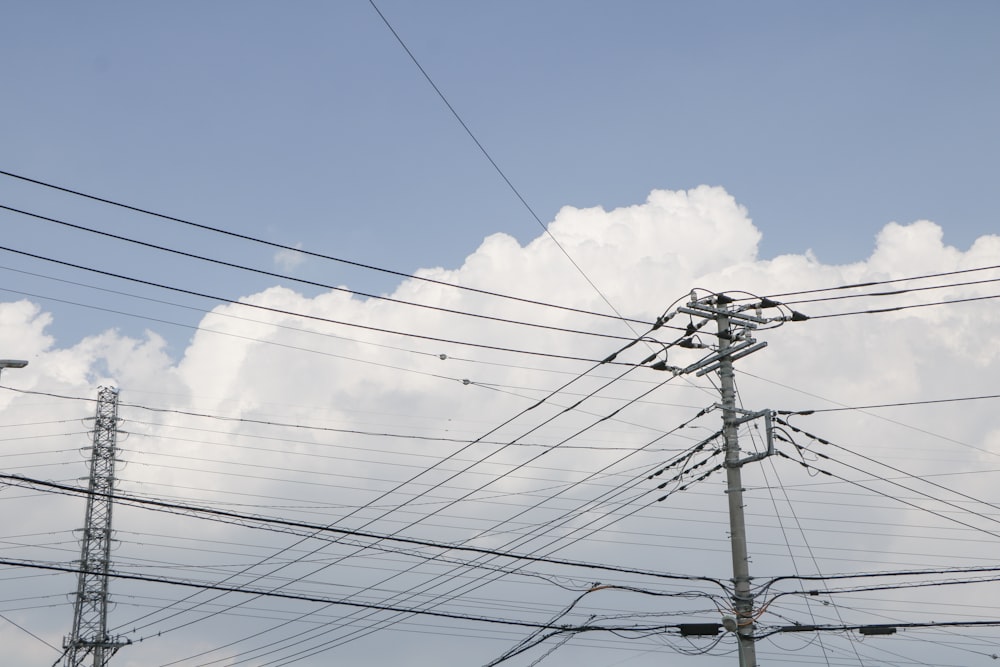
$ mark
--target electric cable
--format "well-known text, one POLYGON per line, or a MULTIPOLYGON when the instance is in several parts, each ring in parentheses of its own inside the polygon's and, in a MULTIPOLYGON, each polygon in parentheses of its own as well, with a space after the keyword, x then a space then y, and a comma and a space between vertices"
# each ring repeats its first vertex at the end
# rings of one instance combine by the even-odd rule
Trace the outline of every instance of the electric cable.
MULTIPOLYGON (((404 620, 400 614, 396 616, 379 622, 379 625, 375 627, 365 627, 363 631, 361 630, 354 631, 346 637, 339 639, 330 640, 316 648, 309 650, 308 655, 310 656, 339 646, 372 633, 388 627, 404 620)), ((612 525, 623 517, 616 517, 603 526, 595 526, 593 524, 586 528, 579 527, 567 535, 558 537, 550 541, 544 548, 548 548, 547 554, 550 554, 567 547, 585 537, 585 535, 581 535, 568 543, 558 544, 563 541, 575 532, 583 530, 591 534, 612 525)), ((445 594, 439 594, 437 600, 434 604, 435 607, 449 600, 440 600, 445 595, 451 595, 452 599, 459 594, 464 595, 470 592, 469 587, 476 582, 470 582, 469 584, 457 587, 445 594), (467 589, 461 593, 457 593, 460 588, 467 589)), ((525 539, 534 539, 533 534, 527 534, 507 543, 505 547, 522 544, 525 539)), ((440 575, 435 579, 422 585, 423 589, 437 581, 453 575, 454 569, 450 572, 446 572, 440 575)), ((552 523, 559 520, 553 520, 536 528, 535 533, 540 533, 543 528, 552 526, 552 523)), ((477 584, 470 590, 476 590, 491 582, 485 580, 485 577, 481 577, 482 583, 477 584)), ((564 523, 568 521, 572 518, 573 514, 568 514, 558 523, 564 523)), ((268 665, 281 665, 290 663, 276 661, 271 663, 265 663, 268 665)), ((202 663, 202 665, 210 665, 219 661, 213 661, 208 663, 202 663)), ((540 553, 537 547, 533 553, 540 553)), ((406 601, 412 598, 409 597, 402 600, 406 601)), ((295 639, 299 638, 296 634, 295 639)), ((323 633, 327 635, 328 631, 323 633)), ((638 479, 642 479, 641 475, 638 479)))
MULTIPOLYGON (((257 589, 244 586, 228 586, 207 582, 200 582, 157 576, 110 571, 107 576, 116 579, 165 584, 202 590, 210 590, 305 602, 340 605, 360 608, 409 613, 411 609, 335 599, 323 596, 287 593, 265 589, 257 589)), ((547 624, 523 620, 461 614, 429 610, 415 611, 416 614, 446 619, 532 628, 548 628, 547 624)), ((0 558, 0 565, 54 572, 63 572, 77 574, 103 574, 83 568, 60 564, 0 558)), ((603 631, 620 630, 625 631, 650 630, 660 630, 679 627, 675 625, 633 626, 580 626, 566 625, 553 628, 577 631, 603 631)))
POLYGON ((1000 269, 1000 264, 988 266, 926 274, 893 279, 869 281, 829 287, 770 294, 763 298, 775 300, 787 297, 826 292, 878 286, 933 278, 951 276, 1000 269))
POLYGON ((92 496, 112 499, 117 503, 126 504, 158 511, 172 512, 181 511, 187 515, 245 522, 239 525, 255 526, 249 524, 303 529, 317 533, 325 533, 432 548, 436 549, 498 556, 528 562, 575 567, 624 574, 629 574, 673 581, 701 581, 715 584, 725 590, 725 586, 719 579, 694 575, 676 574, 578 561, 541 557, 457 544, 447 543, 388 534, 373 533, 358 529, 348 529, 271 517, 252 515, 212 508, 163 501, 120 493, 102 493, 66 484, 4 473, 0 473, 0 477, 6 484, 77 496, 92 496))
MULTIPOLYGON (((661 320, 668 319, 669 319, 669 316, 665 316, 661 318, 661 320)), ((689 333, 691 328, 689 326, 688 331, 689 333)), ((680 341, 676 341, 675 344, 676 344, 680 341)), ((204 663, 207 664, 213 664, 211 663, 204 663)), ((676 375, 673 377, 677 377, 676 375)))
MULTIPOLYGON (((483 489, 493 483, 496 480, 492 480, 472 491, 466 493, 457 499, 453 500, 444 506, 435 510, 425 516, 432 516, 454 505, 463 499, 468 498, 471 494, 483 489)), ((343 556, 325 566, 319 570, 313 572, 312 575, 316 574, 320 571, 341 562, 346 558, 350 557, 354 555, 359 552, 355 552, 347 556, 343 556)), ((398 534, 409 527, 415 525, 425 519, 423 518, 411 522, 402 528, 396 531, 394 534, 398 534)), ((547 452, 542 452, 528 460, 528 463, 532 462, 546 453, 547 452)), ((383 515, 375 519, 371 520, 364 525, 369 525, 373 522, 376 521, 386 515, 388 513, 383 513, 383 515)), ((563 440, 568 441, 574 437, 576 437, 581 432, 579 432, 563 440)), ((379 585, 383 584, 392 579, 393 577, 383 580, 376 585, 379 585)), ((604 420, 600 420, 589 426, 584 428, 584 430, 591 427, 596 424, 604 420)), ((521 436, 522 437, 530 433, 538 428, 537 426, 527 433, 521 436)), ((428 491, 423 491, 415 497, 420 497, 428 491)), ((523 463, 513 469, 516 470, 523 466, 523 463)), ((259 634, 247 638, 251 638, 259 636, 260 632, 259 634)), ((238 642, 239 640, 236 642, 232 642, 228 645, 231 645, 238 642)), ((508 471, 505 475, 510 473, 512 471, 508 471)), ((543 423, 548 423, 551 419, 545 422, 543 423)), ((595 390, 594 394, 595 393, 600 390, 595 390)), ((323 548, 322 546, 316 550, 323 548)), ((398 575, 399 574, 395 574, 394 577, 398 575)), ((182 625, 177 627, 183 627, 182 625)), ((160 667, 166 667, 165 665, 160 667)), ((190 656, 193 657, 198 657, 196 656, 190 656)))
POLYGON ((895 407, 919 406, 972 401, 994 399, 1000 398, 1000 394, 963 397, 887 403, 857 406, 845 406, 834 408, 820 408, 801 410, 777 410, 774 414, 805 416, 820 413, 850 411, 859 411, 895 407))
POLYGON ((0 245, 0 250, 102 275, 188 295, 284 316, 300 318, 313 321, 355 328, 378 333, 397 335, 422 340, 504 352, 515 352, 535 356, 566 359, 576 361, 595 361, 591 359, 533 351, 526 351, 478 343, 473 343, 390 329, 301 313, 232 299, 140 279, 35 254, 6 247, 0 245))
MULTIPOLYGON (((633 322, 624 317, 590 278, 553 234, 493 158, 430 76, 374 1, 368 2, 431 87, 503 181, 536 222, 577 271, 618 318, 629 327, 633 334, 639 335, 633 326, 633 322)), ((647 326, 650 323, 641 323, 647 326)))
MULTIPOLYGON (((533 405, 520 411, 511 417, 481 436, 477 439, 470 442, 447 457, 443 458, 441 462, 446 461, 470 448, 512 422, 529 411, 543 404, 550 398, 556 395, 560 391, 568 387, 579 379, 585 376, 590 371, 588 370, 575 378, 567 382, 559 388, 553 391, 546 397, 542 399, 533 405)), ((393 489, 382 494, 372 502, 376 503, 390 494, 416 480, 427 471, 423 471, 398 485, 393 489)), ((606 358, 609 360, 613 359, 618 354, 635 344, 639 339, 634 340, 614 353, 606 358)), ((467 466, 466 468, 451 475, 442 483, 445 483, 468 470, 472 466, 467 466)), ((364 525, 367 526, 373 523, 389 513, 389 511, 385 511, 380 516, 366 522, 364 525)), ((428 488, 413 498, 411 498, 406 502, 410 502, 425 495, 429 490, 428 488)), ((564 414, 569 410, 574 409, 570 407, 559 412, 557 416, 564 414)), ((601 365, 602 362, 593 365, 590 370, 594 370, 601 365)), ((631 369, 619 375, 621 377, 631 372, 631 369)), ((519 440, 532 432, 529 432, 514 440, 519 440)), ((359 510, 356 510, 348 515, 345 519, 355 514, 359 510)), ((548 423, 556 417, 551 417, 542 424, 548 423)), ((582 399, 574 405, 578 405, 587 399, 582 399)), ((427 470, 433 470, 438 464, 436 464, 427 470)), ((542 425, 540 425, 531 430, 536 430, 542 425)), ((501 451, 505 446, 496 451, 501 451)))
MULTIPOLYGON (((203 663, 206 664, 214 664, 211 662, 209 663, 203 663)), ((508 545, 512 544, 514 543, 508 543, 508 545)), ((384 582, 386 580, 383 580, 383 584, 384 582)), ((444 576, 446 575, 442 575, 440 576, 444 576)), ((214 660, 213 662, 215 662, 214 660)))
POLYGON ((479 319, 506 324, 513 324, 541 329, 620 340, 632 340, 627 337, 514 320, 478 313, 474 313, 398 299, 388 296, 362 292, 346 288, 243 265, 151 243, 38 214, 0 205, 0 209, 105 237, 159 251, 213 264, 323 289, 379 301, 479 319))
MULTIPOLYGON (((862 459, 882 466, 911 479, 917 480, 939 489, 950 492, 967 500, 995 509, 1000 510, 1000 504, 991 503, 971 496, 955 489, 915 475, 850 449, 814 435, 790 424, 785 420, 778 418, 774 420, 795 432, 806 436, 817 442, 839 449, 862 459)), ((995 521, 997 520, 967 509, 965 510, 977 516, 995 521)), ((949 504, 945 501, 939 501, 949 504)))
MULTIPOLYGON (((13 173, 0 170, 0 175, 5 176, 94 201, 195 228, 267 246, 275 249, 299 253, 303 255, 331 261, 399 277, 508 300, 582 314, 616 320, 623 319, 620 315, 614 315, 553 304, 460 285, 417 275, 392 270, 319 253, 278 243, 216 227, 206 225, 122 203, 13 173)), ((649 325, 651 323, 640 320, 627 320, 637 324, 649 325)))
POLYGON ((929 307, 982 301, 996 299, 1000 298, 1000 294, 945 300, 933 302, 904 305, 873 309, 850 311, 818 315, 809 315, 805 321, 812 320, 825 319, 857 315, 874 314, 880 314, 929 307))

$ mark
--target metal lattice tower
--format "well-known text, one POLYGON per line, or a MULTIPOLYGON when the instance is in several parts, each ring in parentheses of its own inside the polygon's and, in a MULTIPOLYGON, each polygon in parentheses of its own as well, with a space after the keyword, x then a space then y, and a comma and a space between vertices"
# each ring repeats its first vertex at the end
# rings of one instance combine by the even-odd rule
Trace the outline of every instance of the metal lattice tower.
POLYGON ((105 667, 113 654, 125 643, 109 636, 107 631, 108 585, 112 532, 112 496, 115 480, 118 392, 115 388, 101 387, 99 391, 93 435, 93 443, 85 520, 81 542, 81 555, 72 631, 64 640, 65 667, 81 667, 85 665, 105 667))

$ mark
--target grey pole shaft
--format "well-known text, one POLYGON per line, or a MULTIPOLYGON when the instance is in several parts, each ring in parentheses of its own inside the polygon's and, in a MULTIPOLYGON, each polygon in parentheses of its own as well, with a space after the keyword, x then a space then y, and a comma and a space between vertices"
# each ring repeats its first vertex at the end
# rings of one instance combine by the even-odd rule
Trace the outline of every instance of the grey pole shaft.
POLYGON ((725 446, 725 460, 727 472, 727 489, 730 523, 731 547, 733 567, 734 603, 738 625, 737 632, 740 667, 758 667, 754 639, 753 598, 750 589, 750 580, 743 501, 743 493, 738 436, 734 374, 732 360, 725 353, 730 346, 730 318, 724 314, 717 317, 719 350, 722 355, 719 371, 720 376, 723 419, 723 434, 725 446))

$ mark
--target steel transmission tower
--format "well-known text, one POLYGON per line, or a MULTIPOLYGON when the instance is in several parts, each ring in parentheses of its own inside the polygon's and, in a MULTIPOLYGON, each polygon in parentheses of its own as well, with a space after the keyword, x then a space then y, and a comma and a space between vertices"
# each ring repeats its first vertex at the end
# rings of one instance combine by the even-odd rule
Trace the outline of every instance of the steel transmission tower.
POLYGON ((118 392, 115 388, 101 387, 99 391, 93 435, 93 441, 85 520, 81 542, 80 570, 76 595, 72 631, 64 640, 64 667, 81 667, 85 665, 104 667, 117 650, 126 643, 109 636, 107 631, 108 585, 112 532, 112 497, 115 481, 118 392))

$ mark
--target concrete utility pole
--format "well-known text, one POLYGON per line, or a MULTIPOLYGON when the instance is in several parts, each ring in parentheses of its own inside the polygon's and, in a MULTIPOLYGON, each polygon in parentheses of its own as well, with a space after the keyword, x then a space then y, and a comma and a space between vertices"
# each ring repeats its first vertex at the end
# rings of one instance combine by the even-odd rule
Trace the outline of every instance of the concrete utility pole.
POLYGON ((698 377, 717 370, 720 378, 721 402, 725 459, 733 571, 735 626, 723 625, 737 634, 740 667, 758 667, 754 636, 755 622, 743 503, 742 466, 746 463, 764 458, 773 452, 770 411, 752 412, 737 408, 733 365, 733 361, 748 355, 766 346, 766 342, 756 342, 749 333, 759 325, 769 321, 729 306, 734 302, 721 293, 705 299, 694 300, 677 311, 717 322, 717 351, 684 371, 696 371, 698 377), (764 417, 767 436, 767 451, 741 458, 738 431, 740 425, 764 417))
POLYGON ((750 588, 750 576, 744 515, 743 492, 735 396, 734 370, 731 355, 727 352, 731 346, 732 330, 730 316, 721 314, 717 318, 717 334, 719 342, 719 351, 722 356, 719 370, 723 417, 723 434, 725 449, 725 464, 727 472, 727 489, 730 523, 734 592, 734 605, 736 613, 739 660, 740 667, 757 667, 754 637, 753 598, 750 588))
POLYGON ((112 495, 115 483, 115 472, 118 394, 116 389, 103 387, 99 391, 93 435, 93 444, 85 520, 81 542, 80 570, 71 634, 64 639, 64 667, 81 667, 88 664, 94 667, 105 667, 112 656, 123 645, 128 644, 109 636, 107 628, 108 594, 108 580, 112 532, 112 495))

